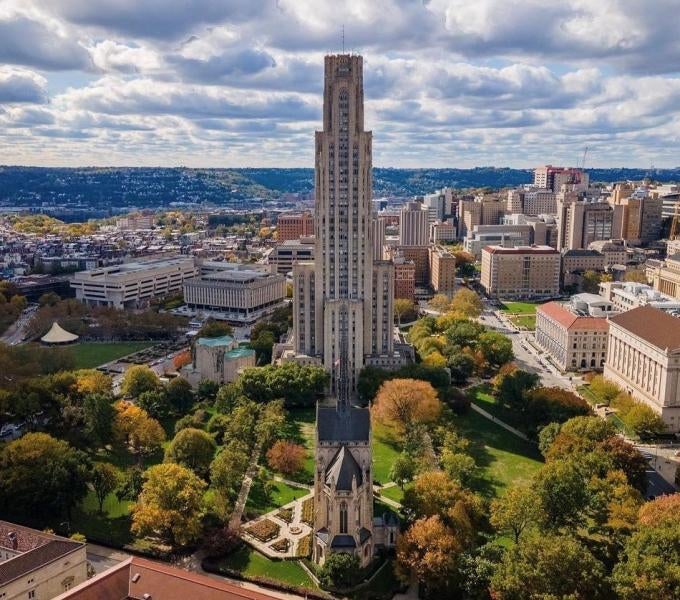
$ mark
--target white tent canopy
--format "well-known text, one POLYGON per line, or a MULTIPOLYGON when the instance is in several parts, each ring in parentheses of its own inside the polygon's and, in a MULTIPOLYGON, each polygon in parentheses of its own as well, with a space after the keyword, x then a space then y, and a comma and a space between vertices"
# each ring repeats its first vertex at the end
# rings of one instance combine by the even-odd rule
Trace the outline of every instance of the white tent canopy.
POLYGON ((48 332, 41 338, 41 341, 46 344, 64 344, 74 342, 78 340, 79 336, 66 331, 55 321, 48 332))

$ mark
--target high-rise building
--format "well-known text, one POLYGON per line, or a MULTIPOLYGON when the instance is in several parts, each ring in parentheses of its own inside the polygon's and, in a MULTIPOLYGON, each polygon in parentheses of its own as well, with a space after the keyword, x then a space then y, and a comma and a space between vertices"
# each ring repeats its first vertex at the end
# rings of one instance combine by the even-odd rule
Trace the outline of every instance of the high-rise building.
POLYGON ((440 293, 452 295, 455 290, 456 282, 456 258, 451 252, 440 246, 432 246, 429 250, 430 274, 430 282, 433 289, 436 293, 440 293))
POLYGON ((422 246, 428 244, 429 232, 429 213, 428 209, 418 202, 409 202, 400 210, 400 245, 413 246, 422 246))
POLYGON ((534 170, 534 186, 551 190, 558 193, 563 185, 574 185, 585 190, 588 186, 589 182, 589 175, 580 169, 572 168, 557 167, 550 165, 539 167, 534 170))
POLYGON ((372 219, 373 251, 374 260, 382 260, 383 256, 383 250, 385 242, 385 236, 386 220, 374 214, 372 219))
POLYGON ((588 248, 589 244, 595 241, 620 238, 622 224, 623 206, 612 206, 606 202, 593 202, 586 200, 568 199, 564 201, 558 197, 558 248, 570 250, 588 248))
POLYGON ((278 216, 277 223, 277 242, 282 243, 288 240, 297 240, 303 236, 309 236, 314 234, 314 220, 313 215, 309 212, 301 213, 283 213, 278 216))
POLYGON ((382 366, 400 362, 393 350, 394 265, 389 261, 374 260, 371 190, 372 136, 364 128, 363 81, 363 57, 352 55, 332 55, 325 58, 323 130, 316 133, 315 162, 315 262, 294 264, 294 330, 296 353, 316 356, 330 374, 330 391, 335 400, 334 406, 317 406, 314 505, 313 559, 320 565, 334 552, 348 552, 358 557, 362 567, 370 563, 379 539, 394 542, 394 530, 385 536, 387 524, 373 518, 373 504, 370 415, 368 409, 352 406, 360 370, 373 359, 382 366))

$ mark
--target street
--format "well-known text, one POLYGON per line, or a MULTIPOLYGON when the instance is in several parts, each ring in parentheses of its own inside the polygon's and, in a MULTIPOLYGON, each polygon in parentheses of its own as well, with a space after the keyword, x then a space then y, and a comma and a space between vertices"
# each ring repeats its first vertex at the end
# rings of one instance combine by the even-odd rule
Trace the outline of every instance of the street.
POLYGON ((24 340, 25 333, 25 329, 38 307, 37 305, 31 305, 22 312, 17 320, 6 331, 0 339, 3 342, 11 346, 17 345, 24 340))

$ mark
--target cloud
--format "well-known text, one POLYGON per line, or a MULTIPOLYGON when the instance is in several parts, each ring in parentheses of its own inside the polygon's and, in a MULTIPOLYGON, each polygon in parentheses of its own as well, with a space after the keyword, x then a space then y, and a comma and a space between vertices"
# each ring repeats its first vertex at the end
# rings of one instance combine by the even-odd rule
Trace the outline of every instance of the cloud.
POLYGON ((90 69, 91 63, 87 50, 74 40, 68 38, 49 28, 44 24, 31 19, 25 16, 16 15, 0 18, 0 62, 18 65, 23 65, 45 70, 90 69))
POLYGON ((46 79, 38 74, 29 70, 4 66, 0 66, 0 103, 30 103, 39 104, 47 102, 46 79))

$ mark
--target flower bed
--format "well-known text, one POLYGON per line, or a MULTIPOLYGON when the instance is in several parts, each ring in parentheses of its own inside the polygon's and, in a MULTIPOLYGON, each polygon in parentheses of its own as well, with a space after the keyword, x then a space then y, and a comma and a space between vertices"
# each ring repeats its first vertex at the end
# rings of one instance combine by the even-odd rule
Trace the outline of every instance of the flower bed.
POLYGON ((294 512, 292 508, 281 508, 276 514, 276 516, 285 522, 289 524, 293 521, 293 516, 294 512))
POLYGON ((290 546, 290 541, 285 538, 281 538, 269 546, 273 549, 278 552, 284 553, 287 552, 290 546))
POLYGON ((301 518, 302 522, 310 526, 314 525, 314 498, 309 498, 303 502, 302 507, 302 514, 301 518))
POLYGON ((302 558, 310 558, 311 554, 312 534, 310 533, 299 540, 296 552, 296 556, 302 558))
POLYGON ((252 525, 246 529, 247 533, 248 533, 257 539, 262 542, 266 542, 276 538, 279 534, 280 529, 279 525, 268 519, 265 519, 252 525))

